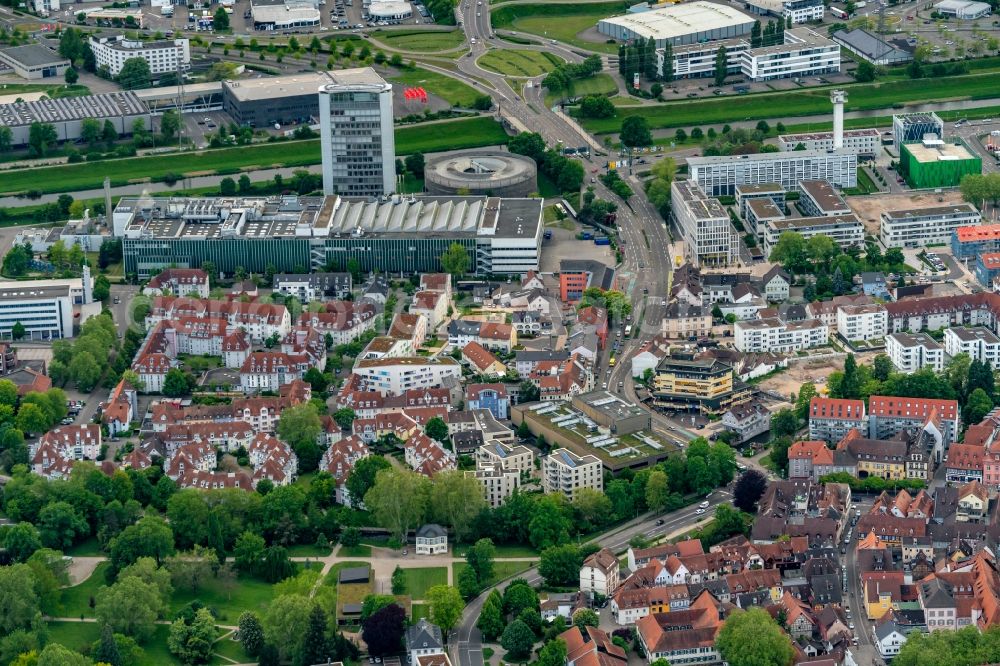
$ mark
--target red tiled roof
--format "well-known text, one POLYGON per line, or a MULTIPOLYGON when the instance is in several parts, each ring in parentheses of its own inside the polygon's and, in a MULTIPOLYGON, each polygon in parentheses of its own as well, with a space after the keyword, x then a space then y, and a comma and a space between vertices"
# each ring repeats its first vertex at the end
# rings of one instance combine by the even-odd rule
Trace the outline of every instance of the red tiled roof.
POLYGON ((817 397, 811 398, 809 411, 810 419, 819 418, 851 419, 858 420, 863 419, 865 408, 862 400, 817 397))
POLYGON ((908 418, 924 420, 931 416, 935 410, 939 417, 946 420, 954 420, 958 418, 958 400, 901 397, 889 396, 870 396, 869 401, 869 412, 872 416, 885 417, 908 418))
POLYGON ((1000 239, 1000 224, 990 224, 986 225, 962 226, 957 228, 955 233, 959 242, 971 242, 1000 239))

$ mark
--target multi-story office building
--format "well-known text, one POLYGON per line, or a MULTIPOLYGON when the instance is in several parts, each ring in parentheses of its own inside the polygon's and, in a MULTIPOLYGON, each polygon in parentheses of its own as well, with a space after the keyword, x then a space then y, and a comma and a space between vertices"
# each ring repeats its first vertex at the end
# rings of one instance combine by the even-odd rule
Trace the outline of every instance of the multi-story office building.
POLYGON ((754 320, 735 322, 735 347, 743 353, 760 352, 794 352, 827 344, 829 340, 829 328, 818 319, 785 322, 776 316, 754 320))
POLYGON ((786 217, 782 208, 777 205, 769 198, 757 198, 746 202, 746 211, 743 217, 745 227, 751 232, 758 236, 763 235, 768 223, 782 220, 786 217))
POLYGON ((395 152, 393 122, 392 86, 384 81, 371 67, 329 72, 334 83, 325 84, 319 91, 319 106, 324 193, 354 196, 379 196, 395 192, 395 152))
POLYGON ((969 204, 955 204, 946 206, 890 211, 883 212, 880 217, 880 238, 885 247, 924 247, 951 242, 954 231, 960 227, 980 225, 981 215, 975 207, 969 204))
MULTIPOLYGON (((742 54, 750 48, 749 42, 743 39, 730 39, 682 45, 672 47, 673 69, 675 79, 698 78, 714 76, 716 59, 719 48, 725 46, 727 59, 727 73, 734 74, 740 72, 742 54)), ((658 72, 662 75, 664 68, 665 50, 661 48, 656 50, 658 72)))
POLYGON ((126 272, 144 280, 168 266, 199 267, 208 260, 219 270, 232 275, 238 267, 260 274, 270 266, 280 271, 318 270, 330 264, 343 267, 353 258, 363 271, 389 273, 441 272, 440 257, 455 242, 466 248, 471 260, 470 269, 476 273, 523 274, 538 267, 542 237, 541 199, 507 199, 480 197, 414 197, 378 202, 363 199, 331 196, 307 197, 121 199, 113 214, 114 235, 123 239, 126 272))
POLYGON ((311 121, 319 116, 319 96, 317 91, 323 86, 332 82, 332 73, 322 72, 303 72, 284 76, 222 81, 222 98, 223 110, 232 117, 238 125, 263 128, 277 124, 281 125, 311 121))
POLYGON ((1000 338, 987 328, 979 326, 970 328, 954 327, 946 329, 944 335, 944 350, 951 357, 964 353, 972 359, 987 363, 994 369, 1000 369, 1000 338))
POLYGON ((91 37, 89 41, 90 47, 93 52, 97 69, 106 67, 109 74, 118 77, 126 61, 133 58, 141 58, 148 63, 151 74, 155 77, 168 73, 184 72, 190 68, 191 59, 189 39, 181 39, 146 41, 129 39, 122 35, 91 37))
POLYGON ((817 235, 828 236, 843 249, 863 245, 865 232, 863 223, 853 214, 830 217, 788 218, 767 221, 764 226, 763 241, 765 256, 769 256, 774 247, 780 239, 781 234, 787 231, 794 231, 807 238, 817 235))
POLYGON ((866 341, 885 337, 888 331, 888 316, 886 308, 882 305, 877 303, 862 305, 845 305, 837 308, 837 329, 840 336, 849 341, 866 341))
POLYGON ((851 215, 852 211, 843 197, 828 181, 822 181, 804 180, 799 183, 799 189, 800 197, 797 205, 802 214, 806 216, 823 217, 834 217, 851 215))
POLYGON ((749 402, 751 398, 750 389, 736 378, 731 366, 716 359, 704 359, 682 358, 667 356, 656 366, 652 390, 655 404, 664 408, 712 414, 722 414, 731 407, 749 402))
POLYGON ((542 459, 542 484, 544 492, 549 493, 559 492, 564 494, 569 501, 573 500, 580 489, 589 488, 603 493, 603 467, 599 458, 589 454, 581 456, 564 447, 554 450, 542 459))
POLYGON ((735 193, 736 203, 739 208, 741 217, 745 217, 747 213, 747 206, 750 201, 756 199, 768 199, 776 206, 783 210, 785 205, 786 197, 786 190, 780 185, 776 183, 762 183, 758 184, 743 184, 735 186, 735 193))
POLYGON ((943 346, 924 332, 917 333, 893 333, 885 337, 886 352, 896 368, 901 372, 909 374, 925 367, 929 367, 938 373, 943 369, 944 355, 943 346))
MULTIPOLYGON (((747 49, 740 54, 740 70, 744 77, 754 82, 787 78, 804 77, 839 73, 841 64, 840 45, 808 28, 799 28, 784 31, 785 43, 777 45, 747 49)), ((819 3, 819 12, 823 10, 822 3, 819 3)))
POLYGON ((13 340, 12 330, 19 324, 24 330, 24 340, 37 341, 73 337, 73 299, 69 285, 51 284, 34 284, 30 282, 0 282, 0 339, 13 340))
MULTIPOLYGON (((778 136, 778 144, 782 151, 794 151, 800 146, 806 150, 816 150, 825 151, 834 149, 834 132, 816 132, 784 135, 778 136)), ((854 152, 860 156, 873 157, 878 154, 882 145, 881 134, 877 129, 871 128, 869 129, 847 130, 843 131, 843 148, 854 152)))
POLYGON ((734 195, 736 185, 749 184, 778 183, 787 190, 795 190, 801 180, 826 180, 841 188, 854 187, 857 183, 857 156, 854 152, 842 149, 838 151, 804 151, 765 153, 730 156, 688 157, 689 176, 710 196, 734 195))
POLYGON ((932 135, 940 140, 944 135, 944 122, 934 112, 920 112, 917 113, 894 115, 892 132, 895 146, 897 150, 906 143, 922 140, 925 136, 932 135))
POLYGON ((676 223, 682 234, 691 263, 696 266, 705 265, 728 265, 736 260, 738 249, 738 237, 727 212, 717 199, 706 196, 696 182, 688 180, 675 180, 672 184, 671 210, 676 223))
POLYGON ((954 229, 951 236, 951 246, 953 255, 956 259, 963 260, 973 259, 982 254, 1000 251, 1000 224, 978 225, 974 224, 970 226, 961 226, 954 229))

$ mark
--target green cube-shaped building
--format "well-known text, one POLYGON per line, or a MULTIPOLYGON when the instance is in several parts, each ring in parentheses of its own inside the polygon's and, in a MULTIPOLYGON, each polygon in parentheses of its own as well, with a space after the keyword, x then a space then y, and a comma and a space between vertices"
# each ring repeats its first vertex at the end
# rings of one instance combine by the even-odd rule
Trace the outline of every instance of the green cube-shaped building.
POLYGON ((934 138, 921 141, 903 144, 900 150, 899 169, 911 187, 918 189, 948 187, 958 186, 965 175, 982 173, 982 159, 960 139, 944 140, 934 138))

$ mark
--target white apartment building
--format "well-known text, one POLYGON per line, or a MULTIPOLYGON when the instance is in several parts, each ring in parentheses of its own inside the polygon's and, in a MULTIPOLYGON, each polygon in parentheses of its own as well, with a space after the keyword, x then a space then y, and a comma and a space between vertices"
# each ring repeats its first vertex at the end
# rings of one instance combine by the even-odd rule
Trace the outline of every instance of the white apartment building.
MULTIPOLYGON (((747 7, 755 14, 779 16, 784 19, 791 18, 794 25, 816 20, 823 20, 825 6, 821 0, 748 0, 747 7)), ((786 36, 791 31, 786 31, 786 36)))
POLYGON ((603 468, 600 460, 594 455, 589 455, 580 456, 565 448, 560 448, 553 451, 542 459, 542 484, 544 492, 548 493, 555 492, 562 492, 569 501, 573 501, 578 491, 583 488, 591 488, 598 491, 603 492, 603 468))
POLYGON ((534 456, 532 450, 522 445, 515 445, 498 441, 493 441, 482 446, 477 450, 476 459, 477 468, 500 463, 508 470, 531 473, 534 469, 534 456))
MULTIPOLYGON (((683 45, 672 46, 672 54, 675 79, 709 77, 714 75, 717 52, 721 45, 727 49, 727 72, 736 73, 740 71, 742 55, 751 48, 749 42, 743 39, 731 39, 729 40, 719 40, 683 45)), ((662 75, 664 68, 665 49, 656 49, 658 72, 662 75)))
POLYGON ((799 183, 799 200, 796 204, 802 215, 809 217, 834 217, 851 215, 852 211, 843 197, 828 181, 821 181, 804 180, 799 183))
POLYGON ((877 304, 839 306, 837 310, 837 330, 839 335, 847 341, 864 341, 884 338, 888 332, 888 314, 884 305, 877 304))
POLYGON ((944 362, 944 349, 938 342, 925 333, 921 332, 912 334, 906 333, 893 333, 885 337, 886 352, 896 368, 901 372, 908 374, 929 366, 936 372, 942 371, 944 362))
POLYGON ((697 183, 691 180, 674 180, 671 186, 672 193, 671 204, 672 214, 684 240, 689 259, 693 265, 728 265, 736 261, 739 244, 737 233, 726 210, 717 199, 707 196, 697 183))
POLYGON ((40 281, 38 282, 0 282, 0 339, 9 340, 13 338, 12 332, 15 326, 20 325, 24 330, 24 341, 39 341, 73 337, 73 298, 70 285, 61 284, 48 284, 52 281, 40 281))
POLYGON ((411 389, 431 388, 440 387, 447 377, 461 378, 461 364, 450 357, 435 359, 420 357, 361 359, 356 362, 353 372, 361 378, 367 390, 376 391, 382 395, 400 395, 411 389))
POLYGON ((118 76, 127 60, 138 57, 146 60, 154 77, 168 73, 184 72, 190 68, 191 59, 189 39, 181 39, 149 41, 132 40, 120 35, 114 36, 91 37, 89 43, 94 55, 97 68, 106 67, 112 76, 118 76))
POLYGON ((851 151, 842 149, 838 151, 803 151, 764 153, 730 156, 691 157, 687 159, 690 180, 696 181, 703 191, 710 196, 733 195, 737 185, 750 184, 778 183, 789 191, 797 189, 798 183, 803 180, 828 180, 839 188, 855 187, 857 183, 857 155, 851 151))
POLYGON ((477 462, 477 469, 473 471, 467 471, 464 475, 474 477, 483 487, 484 497, 489 505, 493 508, 501 506, 520 485, 521 474, 517 471, 505 468, 502 463, 492 462, 482 464, 477 462))
POLYGON ((935 244, 947 244, 951 242, 953 231, 961 226, 977 226, 982 222, 981 214, 973 205, 963 203, 929 208, 888 211, 882 213, 880 219, 880 238, 885 247, 924 247, 935 244))
POLYGON ((307 355, 288 354, 281 352, 255 352, 248 355, 240 370, 240 382, 243 392, 271 391, 278 392, 282 386, 296 379, 301 379, 312 365, 307 355))
POLYGON ((747 321, 739 321, 735 323, 735 345, 738 350, 745 353, 758 352, 793 352, 827 344, 829 340, 829 328, 818 319, 810 319, 785 323, 776 317, 747 321))
POLYGON ((620 563, 616 555, 611 551, 605 548, 587 557, 583 563, 580 572, 580 590, 592 594, 599 594, 607 597, 614 593, 620 584, 620 563))
POLYGON ((988 329, 982 326, 969 328, 952 327, 945 330, 944 337, 944 348, 946 353, 953 357, 961 353, 969 354, 971 359, 989 363, 995 369, 1000 368, 1000 339, 988 329))
POLYGON ((60 10, 61 6, 60 0, 33 0, 32 3, 34 11, 43 17, 49 16, 52 12, 56 12, 60 10))
MULTIPOLYGON (((782 135, 778 136, 778 144, 781 150, 785 152, 793 151, 800 145, 806 150, 818 150, 825 151, 834 149, 834 136, 833 131, 782 135)), ((876 156, 882 147, 881 134, 877 129, 869 128, 870 129, 847 130, 843 131, 843 148, 862 156, 876 156)))
POLYGON ((393 124, 392 85, 387 83, 370 67, 327 72, 334 82, 323 86, 319 92, 322 164, 324 193, 352 196, 379 196, 395 192, 395 150, 393 124))
POLYGON ((769 220, 765 223, 763 236, 765 256, 769 256, 774 247, 780 238, 781 234, 787 231, 797 232, 807 239, 816 235, 824 235, 829 237, 843 249, 858 245, 863 245, 864 239, 864 224, 853 214, 848 215, 829 217, 787 218, 779 220, 769 220))
MULTIPOLYGON (((777 79, 815 76, 825 74, 839 73, 841 65, 840 45, 808 28, 799 28, 784 31, 785 44, 748 49, 742 52, 740 58, 740 68, 743 75, 749 80, 757 82, 777 79)), ((823 7, 821 3, 818 8, 822 18, 823 7)))

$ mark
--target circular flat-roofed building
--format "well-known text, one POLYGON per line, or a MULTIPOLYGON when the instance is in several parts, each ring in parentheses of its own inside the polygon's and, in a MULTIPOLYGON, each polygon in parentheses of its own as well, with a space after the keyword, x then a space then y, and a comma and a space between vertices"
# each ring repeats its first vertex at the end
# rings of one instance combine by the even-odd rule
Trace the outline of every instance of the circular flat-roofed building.
POLYGON ((371 19, 380 20, 400 20, 412 17, 412 8, 409 2, 398 0, 383 0, 381 1, 373 1, 368 7, 368 14, 371 19))
POLYGON ((473 150, 450 153, 428 159, 425 168, 425 188, 429 194, 452 195, 461 192, 473 195, 489 195, 505 197, 524 197, 537 191, 536 164, 531 158, 506 152, 473 150))

